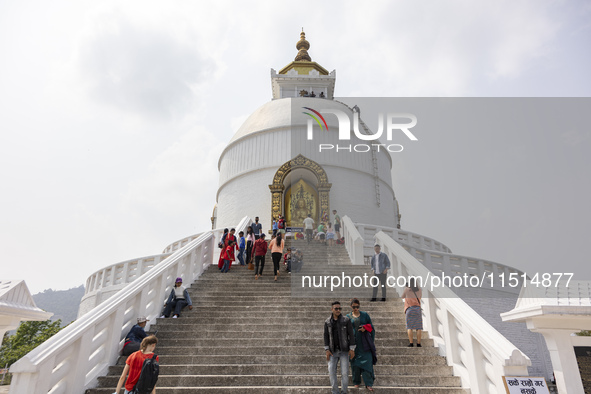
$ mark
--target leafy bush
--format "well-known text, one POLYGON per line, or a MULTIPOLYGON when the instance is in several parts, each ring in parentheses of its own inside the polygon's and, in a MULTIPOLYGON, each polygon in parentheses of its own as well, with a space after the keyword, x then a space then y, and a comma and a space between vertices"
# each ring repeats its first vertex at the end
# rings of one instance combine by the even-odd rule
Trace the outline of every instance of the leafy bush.
POLYGON ((18 360, 34 349, 39 345, 60 331, 61 319, 54 322, 48 321, 29 321, 21 323, 15 334, 10 336, 5 335, 0 351, 0 366, 11 365, 18 360))

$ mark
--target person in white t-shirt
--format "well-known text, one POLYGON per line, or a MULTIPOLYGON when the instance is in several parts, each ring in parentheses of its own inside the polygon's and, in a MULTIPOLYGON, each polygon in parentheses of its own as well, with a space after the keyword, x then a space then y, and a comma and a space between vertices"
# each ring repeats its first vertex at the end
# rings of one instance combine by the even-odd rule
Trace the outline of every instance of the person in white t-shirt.
POLYGON ((310 243, 313 237, 314 224, 314 220, 311 218, 311 214, 308 214, 306 219, 302 220, 305 227, 306 237, 306 238, 309 244, 310 243))
POLYGON ((165 318, 169 317, 174 307, 173 318, 178 318, 182 309, 187 305, 191 311, 192 307, 192 302, 189 294, 186 288, 182 284, 182 278, 176 278, 175 284, 165 304, 165 307, 163 312, 161 318, 165 318))

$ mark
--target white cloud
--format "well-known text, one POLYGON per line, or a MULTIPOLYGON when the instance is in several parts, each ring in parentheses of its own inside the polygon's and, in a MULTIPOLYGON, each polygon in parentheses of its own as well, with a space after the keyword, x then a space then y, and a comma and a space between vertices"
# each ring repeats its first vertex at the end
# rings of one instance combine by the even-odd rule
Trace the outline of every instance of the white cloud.
POLYGON ((94 19, 87 32, 87 36, 80 44, 78 59, 82 80, 90 95, 99 102, 117 108, 123 113, 134 113, 140 117, 163 120, 171 120, 179 118, 199 102, 199 97, 194 93, 204 84, 211 81, 216 64, 215 60, 200 50, 185 38, 162 28, 134 22, 120 11, 115 9, 94 19))
MULTIPOLYGON (((45 287, 70 288, 99 268, 127 259, 158 252, 169 242, 208 228, 218 183, 217 164, 220 152, 247 115, 270 99, 269 68, 279 69, 293 60, 301 27, 307 32, 312 59, 330 70, 337 69, 336 95, 392 96, 449 95, 523 95, 589 94, 588 5, 549 1, 474 3, 457 0, 449 2, 361 2, 321 3, 304 1, 287 14, 273 2, 192 2, 116 1, 70 3, 58 1, 47 3, 0 3, 0 52, 6 61, 0 62, 0 122, 0 172, 9 185, 0 197, 3 221, 0 225, 6 261, 12 262, 3 273, 12 277, 30 277, 33 292, 45 287), (571 85, 561 84, 565 68, 577 64, 568 76, 571 85)), ((423 210, 412 193, 430 193, 428 179, 419 179, 412 167, 399 162, 394 175, 404 223, 416 223, 423 210)), ((586 136, 565 131, 562 140, 572 145, 585 141, 586 136)), ((445 209, 455 213, 452 198, 445 209)), ((474 218, 456 218, 468 222, 474 218)))
POLYGON ((140 178, 132 182, 125 196, 122 209, 128 211, 132 211, 142 215, 146 214, 179 217, 187 214, 198 215, 203 210, 207 212, 212 209, 218 182, 217 161, 225 143, 211 133, 200 128, 196 128, 182 135, 182 136, 153 160, 147 172, 140 178))

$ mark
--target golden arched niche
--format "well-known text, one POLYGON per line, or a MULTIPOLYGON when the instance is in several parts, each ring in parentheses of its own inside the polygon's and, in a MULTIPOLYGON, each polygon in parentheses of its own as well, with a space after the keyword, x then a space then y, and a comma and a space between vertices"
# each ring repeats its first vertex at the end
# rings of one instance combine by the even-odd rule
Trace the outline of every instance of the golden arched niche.
POLYGON ((286 191, 284 198, 285 215, 288 225, 294 227, 303 227, 303 220, 310 214, 313 219, 318 223, 319 201, 318 194, 315 188, 303 179, 301 178, 297 180, 293 180, 291 184, 286 191))
POLYGON ((290 221, 293 217, 298 216, 297 222, 304 211, 309 211, 317 224, 321 218, 327 220, 329 213, 329 192, 332 185, 328 181, 327 175, 323 168, 317 163, 300 154, 293 159, 283 164, 274 175, 273 182, 269 187, 272 194, 272 200, 271 215, 272 219, 276 219, 280 215, 284 215, 288 221, 288 226, 294 226, 290 221), (296 196, 298 191, 297 185, 301 186, 304 194, 314 201, 311 206, 309 201, 304 203, 298 202, 298 198, 292 196, 296 196), (294 210, 289 207, 293 206, 294 210))

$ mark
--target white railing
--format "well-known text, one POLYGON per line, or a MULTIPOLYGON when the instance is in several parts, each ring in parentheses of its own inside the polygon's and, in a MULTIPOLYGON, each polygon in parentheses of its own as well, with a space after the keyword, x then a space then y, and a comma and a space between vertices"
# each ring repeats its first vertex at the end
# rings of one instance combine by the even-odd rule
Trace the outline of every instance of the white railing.
POLYGON ((353 265, 360 265, 364 264, 364 240, 363 238, 352 221, 348 216, 344 216, 341 221, 342 225, 342 235, 345 240, 345 247, 348 253, 350 258, 353 265))
MULTIPOLYGON (((421 235, 397 229, 359 223, 355 223, 355 227, 364 239, 364 256, 370 256, 374 254, 375 234, 381 231, 401 245, 407 251, 434 274, 440 277, 444 275, 451 277, 469 275, 469 276, 488 277, 498 278, 502 275, 506 278, 514 277, 522 278, 523 272, 515 268, 491 261, 459 255, 452 254, 450 249, 442 243, 421 235)), ((519 291, 519 286, 512 287, 508 286, 501 287, 497 285, 496 290, 517 295, 519 291)), ((482 287, 491 287, 486 284, 482 287)), ((518 279, 520 286, 522 280, 518 279)))
POLYGON ((452 253, 451 249, 442 243, 431 238, 419 234, 404 230, 395 228, 362 223, 355 223, 356 228, 366 241, 365 245, 365 255, 369 256, 374 254, 373 243, 373 238, 378 232, 382 231, 397 242, 407 246, 427 250, 443 252, 448 253, 452 253))
POLYGON ((170 256, 170 253, 160 254, 161 255, 148 256, 130 260, 111 265, 97 271, 87 278, 85 289, 85 295, 95 292, 105 287, 117 285, 123 285, 131 282, 145 273, 165 259, 170 256))
MULTIPOLYGON (((85 294, 82 299, 79 308, 78 317, 82 316, 123 288, 164 260, 168 257, 175 251, 185 246, 190 242, 198 238, 201 234, 186 237, 167 246, 164 253, 159 255, 149 256, 122 262, 108 266, 95 272, 87 279, 85 289, 85 294)), ((246 228, 251 222, 250 217, 244 217, 235 229, 237 234, 241 231, 246 232, 246 228)), ((223 233, 223 229, 216 229, 212 231, 216 240, 219 241, 223 233)), ((214 254, 219 258, 219 249, 214 254)))
POLYGON ((187 244, 195 239, 196 239, 203 233, 199 233, 188 237, 186 237, 173 243, 169 245, 164 249, 162 253, 164 254, 171 253, 181 248, 187 244))
POLYGON ((91 310, 102 302, 106 300, 114 294, 124 288, 127 284, 132 282, 161 262, 171 255, 170 253, 158 255, 149 256, 122 262, 108 266, 94 273, 86 280, 85 293, 80 302, 78 313, 78 318, 91 310))
MULTIPOLYGON (((497 331, 466 303, 457 297, 451 289, 443 286, 432 289, 423 285, 423 299, 421 303, 424 326, 433 340, 441 355, 446 357, 447 364, 453 367, 454 375, 459 376, 462 382, 462 387, 470 389, 472 394, 506 393, 501 376, 528 376, 527 366, 532 364, 529 358, 497 331)), ((383 252, 387 254, 391 262, 389 276, 400 277, 416 276, 425 279, 434 274, 408 252, 405 248, 383 232, 379 232, 375 237, 383 252)), ((402 288, 397 287, 398 294, 402 294, 402 288)))
POLYGON ((13 376, 9 394, 37 394, 41 393, 62 394, 78 394, 96 385, 98 377, 106 374, 108 366, 115 363, 124 338, 139 316, 147 316, 153 323, 160 314, 164 301, 170 290, 176 277, 183 277, 187 283, 192 283, 213 260, 215 249, 214 234, 210 231, 205 233, 179 250, 125 287, 120 291, 68 326, 15 363, 10 369, 13 376))
MULTIPOLYGON (((452 277, 458 276, 462 276, 466 273, 470 276, 475 276, 489 278, 491 274, 494 278, 498 278, 502 275, 505 278, 516 277, 520 286, 494 286, 495 290, 517 295, 522 282, 523 272, 515 268, 491 261, 446 253, 430 251, 404 247, 409 253, 419 261, 434 274, 440 277, 444 275, 452 277)), ((490 287, 490 282, 481 287, 490 287)))

